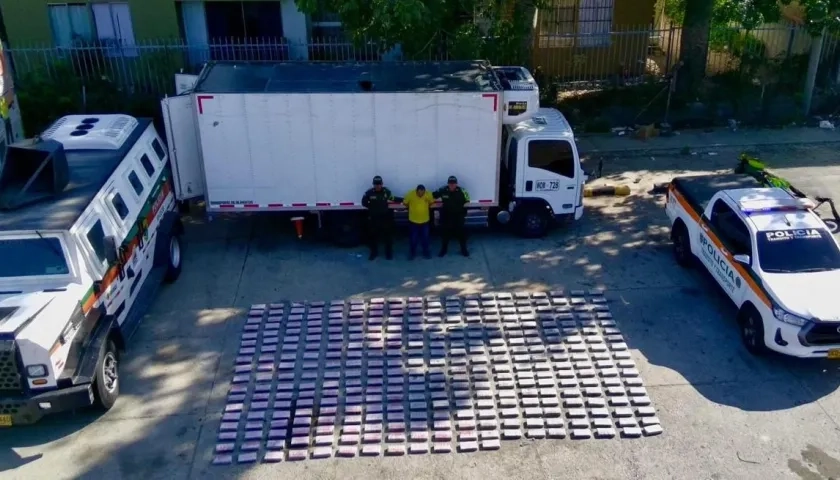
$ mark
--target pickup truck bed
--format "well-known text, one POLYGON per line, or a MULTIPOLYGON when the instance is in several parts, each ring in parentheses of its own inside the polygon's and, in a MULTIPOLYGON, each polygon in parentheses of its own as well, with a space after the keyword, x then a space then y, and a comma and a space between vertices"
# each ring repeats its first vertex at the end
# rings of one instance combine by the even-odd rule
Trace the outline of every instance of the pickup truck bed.
POLYGON ((746 188, 758 188, 762 187, 759 181, 749 175, 739 174, 712 174, 708 175, 677 177, 673 179, 673 184, 678 192, 685 198, 699 216, 703 213, 712 197, 720 191, 724 190, 746 188))

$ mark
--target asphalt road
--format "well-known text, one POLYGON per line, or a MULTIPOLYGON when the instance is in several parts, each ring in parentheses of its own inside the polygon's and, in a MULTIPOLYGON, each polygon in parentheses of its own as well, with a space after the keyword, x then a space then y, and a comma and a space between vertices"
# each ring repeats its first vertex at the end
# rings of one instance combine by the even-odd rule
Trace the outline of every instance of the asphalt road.
MULTIPOLYGON (((471 239, 473 257, 407 261, 402 255, 407 242, 399 241, 396 260, 368 262, 364 250, 345 250, 296 241, 289 226, 270 217, 219 219, 209 224, 194 219, 189 225, 183 275, 175 285, 164 288, 141 327, 123 364, 123 394, 115 408, 104 416, 85 413, 48 419, 36 426, 0 432, 0 478, 180 479, 185 478, 482 478, 614 478, 815 479, 840 477, 840 364, 751 357, 739 346, 733 308, 703 273, 679 269, 671 259, 661 200, 644 193, 653 185, 677 173, 702 172, 731 167, 732 156, 722 151, 718 156, 680 156, 622 161, 607 158, 602 182, 626 180, 635 192, 626 198, 590 199, 584 221, 541 240, 523 240, 502 234, 481 234, 471 239), (209 465, 244 310, 251 304, 283 299, 329 299, 355 296, 463 294, 490 291, 544 290, 605 287, 611 308, 632 352, 666 432, 660 436, 633 440, 548 440, 504 442, 501 451, 416 457, 312 461, 290 464, 214 467, 209 465)), ((771 165, 826 166, 836 161, 830 148, 785 148, 762 152, 771 165)))

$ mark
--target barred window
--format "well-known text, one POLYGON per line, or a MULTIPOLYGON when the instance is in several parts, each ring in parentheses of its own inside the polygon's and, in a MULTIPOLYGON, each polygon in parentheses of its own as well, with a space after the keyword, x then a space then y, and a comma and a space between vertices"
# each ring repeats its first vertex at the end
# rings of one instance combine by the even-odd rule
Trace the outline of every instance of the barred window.
POLYGON ((539 48, 578 47, 604 47, 610 45, 614 4, 614 0, 553 0, 552 5, 539 11, 539 48))

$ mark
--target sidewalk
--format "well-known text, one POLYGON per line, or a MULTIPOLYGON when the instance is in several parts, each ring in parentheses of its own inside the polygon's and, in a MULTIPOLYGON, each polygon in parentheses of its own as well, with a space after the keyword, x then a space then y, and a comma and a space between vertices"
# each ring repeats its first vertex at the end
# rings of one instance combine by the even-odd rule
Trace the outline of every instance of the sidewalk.
POLYGON ((577 137, 577 145, 582 154, 599 156, 604 155, 638 156, 677 153, 687 147, 692 151, 706 151, 727 148, 746 148, 759 145, 764 146, 776 145, 840 143, 840 129, 830 130, 811 127, 793 127, 782 129, 740 129, 734 132, 724 128, 708 132, 700 130, 685 130, 668 137, 657 137, 644 141, 636 139, 631 135, 603 134, 577 137))

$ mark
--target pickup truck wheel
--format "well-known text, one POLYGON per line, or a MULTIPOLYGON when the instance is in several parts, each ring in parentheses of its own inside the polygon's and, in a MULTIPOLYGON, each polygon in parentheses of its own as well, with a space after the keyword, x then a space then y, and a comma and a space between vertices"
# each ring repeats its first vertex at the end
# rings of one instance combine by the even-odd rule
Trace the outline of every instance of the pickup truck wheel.
POLYGON ((174 283, 180 275, 182 268, 182 252, 179 235, 173 233, 170 237, 169 241, 167 267, 166 273, 164 279, 166 283, 174 283))
POLYGON ((539 238, 543 237, 547 234, 549 226, 549 219, 546 212, 534 208, 530 208, 521 214, 518 227, 519 233, 522 237, 529 238, 539 238))
POLYGON ((115 345, 112 340, 108 340, 104 352, 96 369, 96 373, 93 386, 94 392, 94 405, 98 408, 106 411, 110 409, 115 403, 120 391, 119 366, 119 356, 115 345))
POLYGON ((763 321, 759 313, 753 308, 746 308, 739 313, 739 325, 741 340, 745 347, 751 354, 759 356, 764 354, 767 350, 764 337, 764 328, 763 321))
POLYGON ((672 238, 673 251, 676 262, 681 266, 685 268, 691 267, 694 259, 691 250, 690 240, 685 226, 679 223, 674 229, 671 236, 672 238))

